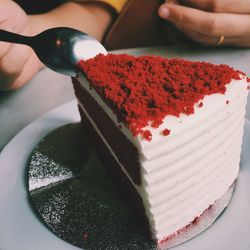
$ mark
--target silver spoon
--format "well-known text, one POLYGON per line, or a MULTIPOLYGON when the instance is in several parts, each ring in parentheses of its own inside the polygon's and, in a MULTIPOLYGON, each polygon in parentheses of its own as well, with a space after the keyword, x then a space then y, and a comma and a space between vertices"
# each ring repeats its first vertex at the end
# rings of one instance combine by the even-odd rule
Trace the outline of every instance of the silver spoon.
POLYGON ((23 44, 30 46, 44 65, 53 70, 60 73, 72 76, 76 74, 77 66, 76 68, 77 63, 81 60, 85 60, 93 57, 100 53, 107 54, 106 49, 94 38, 80 31, 71 28, 61 27, 46 30, 38 35, 32 37, 24 36, 14 33, 9 32, 4 30, 0 30, 0 41, 23 44))

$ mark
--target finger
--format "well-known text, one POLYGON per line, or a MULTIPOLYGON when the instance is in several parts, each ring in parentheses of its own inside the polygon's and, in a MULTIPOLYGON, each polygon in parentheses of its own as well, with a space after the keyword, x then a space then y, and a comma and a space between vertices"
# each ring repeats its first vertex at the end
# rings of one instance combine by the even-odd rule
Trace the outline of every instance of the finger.
POLYGON ((44 68, 44 66, 40 61, 34 52, 25 60, 23 60, 23 64, 19 69, 19 70, 12 68, 12 70, 11 71, 9 67, 7 70, 9 70, 6 72, 0 71, 0 91, 3 90, 12 90, 17 89, 21 87, 27 83, 40 69, 44 68))
POLYGON ((22 21, 23 19, 23 17, 27 15, 26 14, 24 10, 14 1, 4 0, 0 0, 0 22, 10 20, 15 20, 17 24, 20 24, 17 26, 23 25, 19 23, 21 19, 22 21))
POLYGON ((27 60, 23 66, 23 67, 22 71, 17 74, 15 74, 6 77, 6 75, 0 73, 0 90, 14 90, 19 88, 26 84, 35 74, 38 71, 42 68, 44 67, 44 66, 37 57, 34 53, 33 53, 31 57, 27 60))
MULTIPOLYGON (((182 29, 182 32, 188 37, 194 41, 200 44, 207 46, 217 46, 219 37, 208 36, 193 30, 187 29, 182 29)), ((227 45, 224 39, 223 45, 227 45)), ((228 39, 227 40, 228 42, 228 39)))
POLYGON ((216 45, 218 41, 218 37, 210 36, 203 34, 199 32, 195 31, 191 29, 187 29, 178 27, 177 28, 181 29, 181 30, 184 34, 186 36, 192 40, 200 44, 208 46, 214 46, 216 45))
POLYGON ((12 76, 19 75, 28 59, 28 55, 32 52, 30 52, 31 49, 26 46, 16 44, 12 46, 11 50, 7 50, 9 51, 0 59, 0 71, 1 75, 7 75, 12 76), (18 61, 16 56, 16 55, 18 55, 18 61))
MULTIPOLYGON (((188 37, 194 41, 202 45, 208 46, 212 46, 214 47, 218 46, 218 42, 220 38, 220 37, 209 36, 193 30, 191 29, 182 29, 182 32, 188 37)), ((250 43, 250 36, 246 37, 247 36, 235 36, 231 37, 225 37, 222 44, 219 46, 226 46, 249 47, 250 43)))
POLYGON ((9 52, 12 46, 12 44, 5 42, 0 42, 0 59, 5 56, 8 52, 8 50, 9 52))
POLYGON ((206 35, 214 36, 218 36, 222 35, 227 36, 246 36, 250 35, 250 30, 249 28, 250 24, 250 20, 249 15, 230 14, 220 13, 211 13, 195 9, 174 4, 167 4, 167 3, 160 6, 159 11, 159 16, 173 23, 182 29, 191 29, 206 35))
MULTIPOLYGON (((11 32, 17 33, 23 35, 28 35, 31 33, 31 29, 29 26, 19 27, 15 22, 10 24, 9 23, 8 21, 0 21, 0 29, 2 29, 11 32)), ((1 58, 11 50, 13 45, 12 43, 4 42, 0 42, 0 58, 1 58)))
POLYGON ((12 84, 11 88, 13 89, 17 89, 21 87, 27 83, 28 81, 32 79, 32 78, 40 69, 44 67, 44 66, 36 56, 34 53, 34 56, 30 57, 29 59, 24 66, 23 69, 22 73, 19 76, 12 84))
POLYGON ((250 13, 250 1, 248 0, 179 0, 180 3, 184 5, 202 10, 211 12, 224 13, 246 14, 250 13))

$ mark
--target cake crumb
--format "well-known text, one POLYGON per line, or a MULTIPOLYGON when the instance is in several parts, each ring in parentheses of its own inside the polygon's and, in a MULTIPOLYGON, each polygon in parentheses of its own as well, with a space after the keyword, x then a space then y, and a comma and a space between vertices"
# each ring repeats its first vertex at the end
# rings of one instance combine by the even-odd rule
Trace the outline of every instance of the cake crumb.
POLYGON ((141 133, 142 137, 147 140, 150 141, 152 140, 152 135, 150 131, 148 130, 143 130, 141 133))
POLYGON ((226 100, 226 104, 229 104, 229 100, 226 100))
POLYGON ((171 131, 170 130, 166 128, 166 130, 165 128, 162 132, 162 135, 166 136, 170 134, 171 131))
POLYGON ((88 238, 88 233, 84 232, 82 235, 83 240, 87 240, 88 238))
POLYGON ((200 102, 198 106, 199 107, 201 108, 203 106, 203 102, 200 102))

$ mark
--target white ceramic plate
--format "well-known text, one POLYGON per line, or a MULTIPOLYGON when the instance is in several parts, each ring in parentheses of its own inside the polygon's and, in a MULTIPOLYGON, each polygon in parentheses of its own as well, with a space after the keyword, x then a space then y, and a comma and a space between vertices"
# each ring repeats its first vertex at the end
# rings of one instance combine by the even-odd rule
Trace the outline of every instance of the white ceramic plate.
MULTIPOLYGON (((45 225, 41 223, 33 211, 28 201, 28 196, 26 170, 30 155, 32 151, 37 144, 43 137, 56 128, 64 125, 70 123, 78 122, 80 119, 78 113, 76 102, 72 101, 49 112, 33 122, 29 125, 13 138, 11 142, 5 147, 0 156, 0 250, 72 250, 77 248, 65 242, 49 231, 45 225)), ((250 122, 246 121, 244 139, 243 150, 241 160, 241 170, 233 197, 228 207, 220 218, 208 229, 205 232, 191 240, 175 248, 177 250, 220 250, 224 249, 229 250, 250 250, 250 239, 249 235, 250 229, 250 122)))

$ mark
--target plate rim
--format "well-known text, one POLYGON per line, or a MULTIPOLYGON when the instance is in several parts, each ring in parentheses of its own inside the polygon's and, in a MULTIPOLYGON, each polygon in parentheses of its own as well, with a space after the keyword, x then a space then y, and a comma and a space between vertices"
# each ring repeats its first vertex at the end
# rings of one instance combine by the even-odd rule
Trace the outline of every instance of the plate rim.
MULTIPOLYGON (((28 135, 31 131, 37 124, 41 126, 40 134, 30 140, 32 141, 27 140, 24 145, 27 145, 28 149, 22 157, 27 159, 23 162, 22 171, 20 167, 18 172, 24 172, 27 167, 27 160, 32 151, 37 143, 45 136, 53 130, 61 126, 71 123, 80 121, 80 117, 78 113, 77 106, 77 101, 73 100, 59 106, 49 111, 36 119, 30 123, 25 127, 18 133, 7 143, 3 149, 0 154, 0 184, 1 182, 1 175, 4 170, 1 166, 8 152, 19 139, 28 135), (55 118, 55 115, 58 120, 55 120, 55 123, 49 125, 51 126, 43 127, 45 119, 55 118), (64 109, 68 109, 73 110, 69 113, 65 112, 64 109), (39 137, 38 141, 35 139, 39 137), (75 105, 75 109, 72 109, 75 105)), ((68 250, 81 249, 66 242, 57 236, 52 232, 44 225, 42 223, 36 215, 32 212, 32 219, 36 221, 35 225, 39 225, 42 233, 49 238, 45 240, 49 242, 51 240, 57 245, 52 248, 63 250, 68 250)), ((176 247, 175 249, 189 249, 190 242, 192 248, 192 241, 190 241, 182 245, 176 247)), ((0 222, 0 249, 5 250, 4 248, 2 249, 2 243, 7 244, 2 239, 4 238, 1 233, 2 227, 0 222)), ((29 242, 26 241, 22 243, 30 244, 22 246, 27 250, 33 249, 33 245, 29 240, 29 242)), ((250 135, 250 122, 246 119, 245 125, 248 132, 250 135)), ((0 192, 0 211, 1 212, 3 205, 1 205, 4 195, 0 192)), ((28 203, 28 199, 24 203, 31 209, 30 205, 28 203)), ((28 194, 27 184, 25 188, 25 193, 28 194)), ((19 244, 17 248, 13 248, 13 250, 21 249, 19 244)), ((43 250, 44 246, 39 247, 37 250, 43 250)), ((0 216, 0 220, 3 215, 0 212, 0 216)), ((23 177, 18 176, 21 180, 23 177)), ((40 244, 42 239, 40 239, 40 244)))

